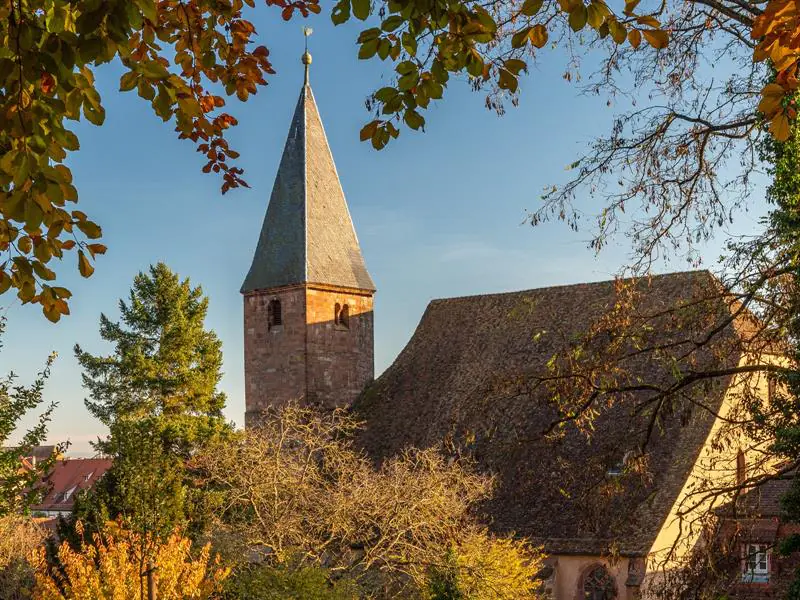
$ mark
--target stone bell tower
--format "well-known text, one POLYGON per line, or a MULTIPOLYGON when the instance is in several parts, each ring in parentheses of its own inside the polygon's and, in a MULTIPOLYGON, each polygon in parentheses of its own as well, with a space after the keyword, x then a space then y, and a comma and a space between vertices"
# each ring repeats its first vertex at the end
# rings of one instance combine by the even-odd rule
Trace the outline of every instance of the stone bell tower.
POLYGON ((376 287, 367 271, 309 81, 310 54, 306 51, 303 56, 305 79, 292 120, 253 260, 241 289, 244 302, 246 425, 252 425, 266 407, 297 401, 303 404, 333 407, 349 404, 374 377, 373 297, 376 287))

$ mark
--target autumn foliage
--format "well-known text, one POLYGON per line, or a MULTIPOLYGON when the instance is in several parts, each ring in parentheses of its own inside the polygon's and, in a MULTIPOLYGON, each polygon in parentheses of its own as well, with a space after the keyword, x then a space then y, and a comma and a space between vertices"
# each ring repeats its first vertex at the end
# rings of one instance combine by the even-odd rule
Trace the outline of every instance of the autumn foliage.
MULTIPOLYGON (((103 125, 106 111, 95 83, 95 67, 118 59, 127 70, 120 80, 120 91, 135 91, 163 121, 172 121, 179 137, 191 140, 205 157, 204 171, 222 175, 222 192, 245 184, 241 169, 229 163, 238 156, 229 146, 224 133, 238 121, 225 108, 229 95, 244 101, 266 83, 265 75, 273 72, 265 46, 254 46, 255 26, 241 15, 245 5, 254 6, 254 0, 211 2, 204 0, 79 0, 28 0, 0 4, 0 212, 0 294, 13 288, 23 303, 39 303, 46 317, 54 322, 69 312, 70 291, 52 283, 57 276, 50 264, 75 251, 80 274, 88 278, 94 270, 92 259, 107 250, 98 240, 102 229, 84 213, 71 207, 79 199, 70 168, 65 164, 70 153, 79 150, 79 139, 66 122, 84 119, 95 125, 103 125)), ((316 0, 268 0, 287 18, 297 11, 306 14, 320 11, 316 0)))
POLYGON ((796 119, 796 104, 790 97, 800 86, 798 78, 798 63, 800 59, 800 3, 795 0, 771 0, 766 6, 762 14, 755 19, 751 35, 758 43, 754 52, 754 61, 770 60, 777 73, 776 81, 765 86, 762 92, 762 99, 758 108, 770 122, 770 131, 777 140, 786 141, 789 137, 790 122, 796 119))
MULTIPOLYGON (((150 105, 157 116, 173 125, 179 138, 190 140, 203 157, 202 170, 222 176, 222 192, 247 184, 226 135, 238 120, 228 109, 228 98, 249 99, 274 71, 267 47, 257 44, 257 32, 244 10, 256 7, 256 0, 111 0, 30 0, 0 4, 0 294, 13 289, 22 303, 38 303, 52 322, 69 313, 70 290, 55 284, 54 260, 75 256, 81 276, 92 276, 94 259, 106 251, 100 226, 73 205, 79 200, 67 157, 81 146, 67 122, 83 120, 102 126, 106 112, 95 81, 96 67, 117 60, 126 69, 119 82, 120 92, 134 92, 150 105)), ((360 137, 380 150, 405 127, 416 130, 425 128, 424 110, 434 101, 442 99, 452 75, 466 76, 476 90, 486 84, 493 92, 486 105, 499 110, 505 97, 516 98, 520 76, 547 46, 605 48, 611 73, 634 52, 644 63, 661 64, 670 51, 681 57, 673 42, 688 31, 734 30, 739 47, 755 47, 754 62, 769 60, 778 72, 775 82, 763 88, 758 106, 775 138, 784 140, 797 111, 789 96, 798 88, 798 0, 771 0, 765 4, 719 0, 678 0, 674 3, 633 0, 610 3, 603 0, 507 0, 488 4, 475 1, 337 0, 329 16, 336 25, 354 19, 371 22, 358 36, 358 58, 387 61, 395 75, 367 101, 373 116, 361 130, 360 137), (693 10, 708 15, 703 26, 679 20, 693 10)), ((264 0, 279 20, 320 13, 319 0, 264 0)))
POLYGON ((95 535, 92 543, 83 543, 77 552, 65 541, 58 549, 59 569, 47 569, 44 548, 38 551, 39 564, 33 596, 34 600, 110 600, 145 597, 147 588, 146 573, 149 565, 153 566, 153 577, 159 600, 204 599, 212 598, 230 572, 210 556, 210 545, 195 551, 190 540, 176 533, 163 540, 133 533, 110 523, 103 533, 95 535))
POLYGON ((194 458, 194 465, 211 497, 215 498, 216 535, 232 541, 232 555, 259 555, 261 564, 268 569, 325 569, 356 582, 367 597, 414 597, 430 586, 432 580, 448 576, 463 598, 510 600, 536 597, 539 583, 533 576, 542 568, 540 552, 519 539, 495 536, 480 526, 474 512, 480 501, 491 495, 492 478, 476 473, 466 461, 447 461, 436 449, 408 450, 376 467, 353 444, 359 424, 342 410, 327 413, 291 405, 266 411, 260 427, 243 431, 237 439, 216 441, 194 458))

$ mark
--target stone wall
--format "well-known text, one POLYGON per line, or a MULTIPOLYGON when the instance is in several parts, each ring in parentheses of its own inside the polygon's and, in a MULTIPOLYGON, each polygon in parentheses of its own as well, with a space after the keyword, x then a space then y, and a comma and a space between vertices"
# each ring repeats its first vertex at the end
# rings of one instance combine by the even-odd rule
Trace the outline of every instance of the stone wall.
POLYGON ((371 293, 357 293, 352 290, 308 287, 306 295, 307 317, 307 350, 308 356, 307 377, 308 385, 307 402, 331 408, 350 404, 374 377, 374 345, 373 300, 371 293), (349 306, 349 327, 333 322, 336 304, 349 306))
POLYGON ((270 405, 281 405, 293 400, 302 400, 306 395, 306 355, 305 349, 306 327, 305 290, 302 286, 292 287, 248 294, 244 298, 244 339, 246 427, 251 425, 258 414, 270 405), (282 325, 268 328, 268 303, 277 298, 281 303, 282 325))
POLYGON ((269 406, 278 406, 294 401, 332 408, 350 404, 374 377, 374 336, 372 292, 325 286, 301 285, 251 293, 244 297, 246 426, 252 425, 258 414, 269 406), (268 328, 268 305, 274 298, 281 302, 282 325, 268 328), (347 305, 349 310, 348 326, 335 323, 335 308, 337 303, 341 306, 347 305))

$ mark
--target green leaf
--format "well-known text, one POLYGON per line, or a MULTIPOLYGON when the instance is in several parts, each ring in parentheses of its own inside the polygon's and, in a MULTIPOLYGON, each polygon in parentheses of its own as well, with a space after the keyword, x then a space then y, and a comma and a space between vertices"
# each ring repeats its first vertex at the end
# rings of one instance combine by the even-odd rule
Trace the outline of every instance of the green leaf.
POLYGON ((14 174, 13 181, 15 188, 19 188, 27 180, 29 173, 29 160, 27 154, 22 152, 17 155, 15 163, 15 168, 16 170, 14 174))
POLYGON ((483 74, 484 66, 484 61, 480 54, 473 47, 467 56, 466 69, 469 74, 474 77, 479 77, 483 74))
POLYGON ((395 97, 398 93, 396 89, 392 87, 384 87, 375 92, 375 98, 379 101, 384 103, 390 100, 395 97))
POLYGON ((525 61, 518 59, 509 59, 504 62, 504 67, 516 76, 518 75, 521 70, 527 70, 527 65, 525 61))
POLYGON ((587 8, 581 1, 569 14, 569 24, 573 31, 577 32, 583 29, 586 25, 588 16, 587 13, 587 8))
POLYGON ((389 55, 390 49, 391 51, 392 46, 391 42, 387 39, 383 39, 379 41, 377 53, 381 60, 385 60, 389 55))
POLYGON ((417 84, 419 80, 419 73, 416 71, 403 76, 398 80, 398 88, 402 91, 406 91, 414 88, 417 84))
POLYGON ((511 42, 513 48, 520 48, 526 45, 528 41, 530 32, 532 28, 526 27, 518 31, 513 34, 511 42))
POLYGON ((362 44, 359 50, 358 55, 358 59, 368 59, 375 55, 377 51, 378 45, 378 39, 372 39, 362 44))
POLYGON ((399 15, 391 15, 383 21, 381 28, 385 31, 389 32, 393 31, 402 25, 406 21, 403 17, 399 15))
POLYGON ((404 114, 404 121, 411 129, 418 130, 424 126, 425 120, 416 110, 407 110, 404 114))
POLYGON ((102 125, 105 119, 105 111, 102 107, 94 108, 84 103, 83 110, 84 115, 88 121, 95 125, 100 126, 102 125))
POLYGON ((363 21, 366 20, 369 15, 370 11, 370 0, 351 0, 352 6, 353 15, 358 19, 363 21))
POLYGON ((151 79, 164 79, 169 76, 169 72, 166 67, 156 60, 153 60, 140 64, 140 72, 147 77, 151 79))
POLYGON ((350 17, 350 0, 339 0, 331 12, 331 19, 335 26, 345 23, 350 17))
POLYGON ((381 34, 381 29, 377 28, 371 28, 365 30, 360 33, 357 42, 360 44, 370 40, 377 39, 381 34))
POLYGON ((506 89, 513 93, 517 91, 518 85, 518 80, 511 72, 504 68, 500 68, 499 71, 498 86, 502 89, 506 89))
POLYGON ((525 0, 522 6, 521 11, 523 15, 529 16, 533 16, 538 13, 541 8, 543 4, 543 0, 525 0))
POLYGON ((144 17, 150 21, 154 23, 157 21, 157 15, 156 4, 154 0, 135 0, 136 5, 139 7, 144 17))
POLYGON ((413 72, 417 71, 418 67, 416 63, 412 61, 404 61, 396 66, 396 72, 401 75, 406 75, 413 72))
POLYGON ((417 51, 417 41, 416 36, 407 32, 403 32, 402 37, 402 43, 403 47, 410 55, 415 56, 417 51))

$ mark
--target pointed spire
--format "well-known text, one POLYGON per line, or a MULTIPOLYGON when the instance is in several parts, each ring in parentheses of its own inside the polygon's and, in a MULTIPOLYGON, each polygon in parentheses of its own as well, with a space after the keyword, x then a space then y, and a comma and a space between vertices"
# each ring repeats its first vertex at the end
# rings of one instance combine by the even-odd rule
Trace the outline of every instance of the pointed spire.
POLYGON ((303 56, 305 78, 291 124, 252 264, 241 289, 242 293, 301 283, 316 283, 374 291, 375 286, 366 268, 326 136, 308 79, 308 68, 312 58, 306 50, 303 56))

